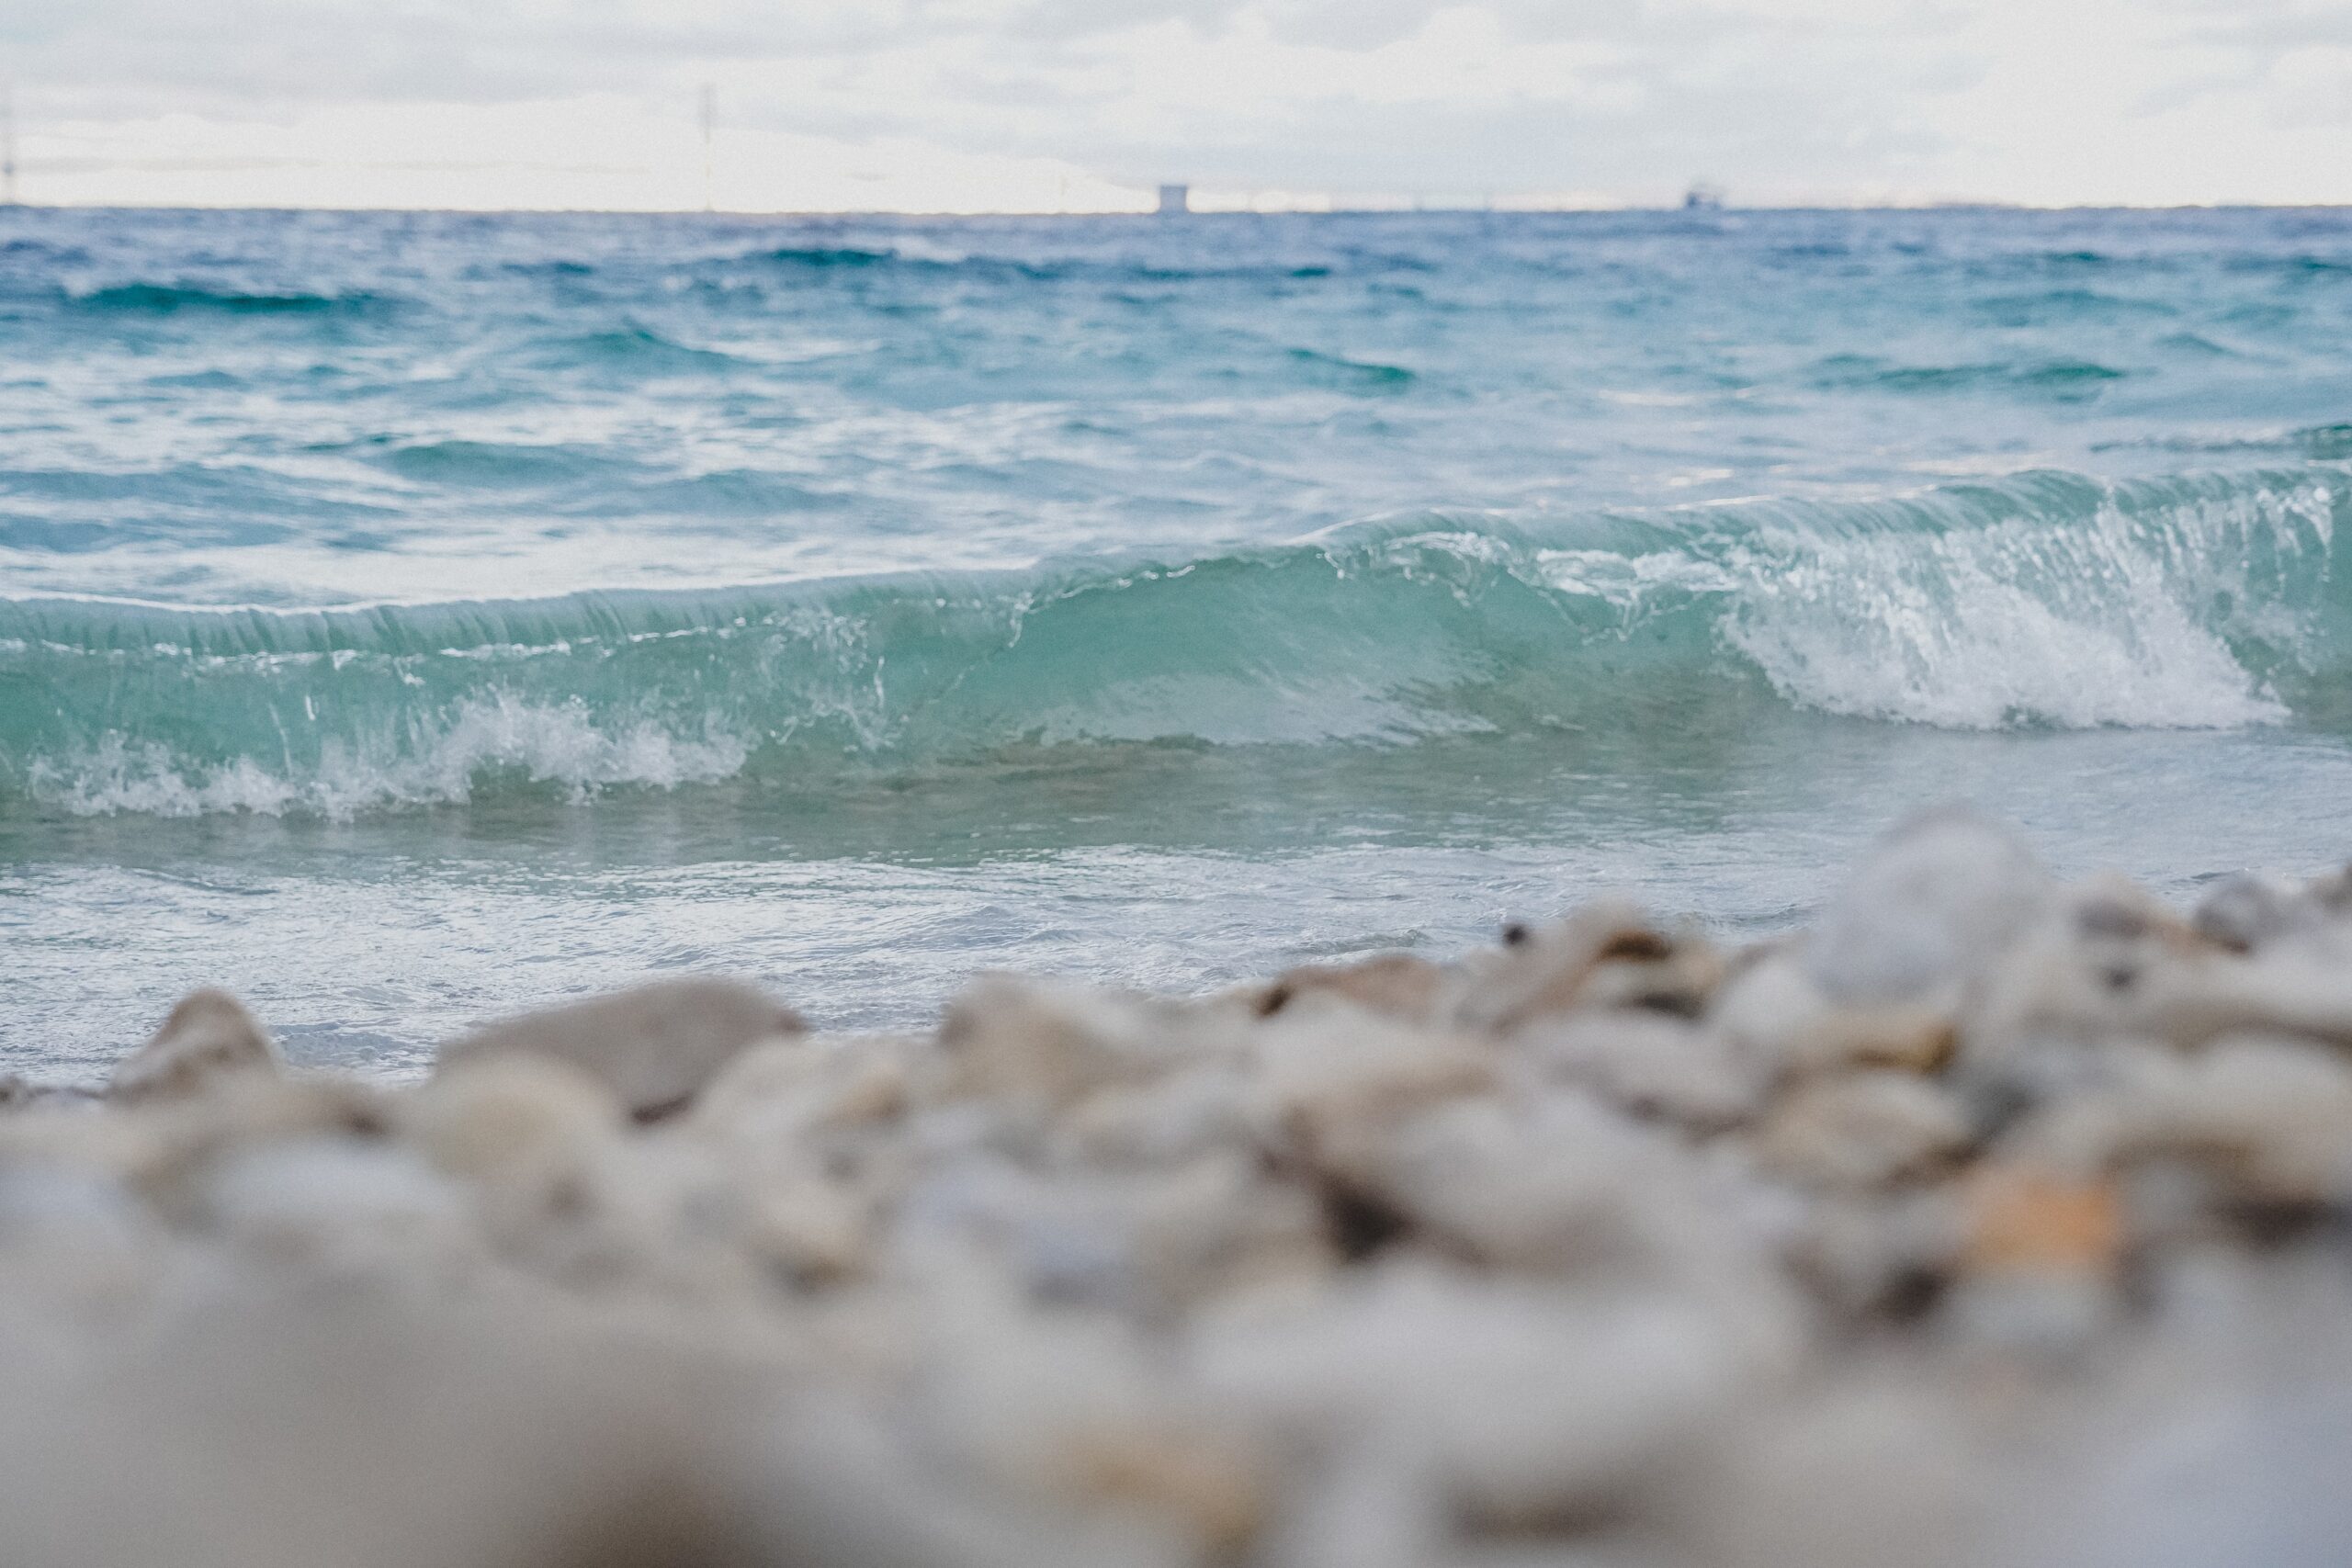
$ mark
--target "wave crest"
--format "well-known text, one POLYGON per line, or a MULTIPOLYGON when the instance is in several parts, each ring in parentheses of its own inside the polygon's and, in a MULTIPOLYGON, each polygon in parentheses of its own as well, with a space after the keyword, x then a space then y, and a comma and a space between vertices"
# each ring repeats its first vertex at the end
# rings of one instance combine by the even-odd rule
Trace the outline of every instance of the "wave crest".
POLYGON ((460 804, 503 784, 551 789, 578 801, 608 785, 672 786, 725 779, 741 772, 749 749, 729 736, 681 737, 649 720, 608 727, 579 705, 547 705, 495 694, 458 700, 442 718, 420 723, 398 749, 356 748, 339 738, 323 740, 312 765, 274 767, 253 754, 208 762, 156 739, 136 739, 112 730, 76 752, 34 758, 27 771, 35 799, 73 815, 140 814, 180 818, 242 812, 274 816, 296 811, 340 819, 385 807, 460 804))
POLYGON ((1406 744, 1447 735, 1768 723, 1793 709, 1954 728, 2214 727, 2335 720, 2335 690, 2352 663, 2352 607, 2335 582, 2331 550, 2352 477, 2330 466, 2119 484, 2049 472, 1863 503, 1777 502, 1576 518, 1538 528, 1427 516, 1354 525, 1300 542, 1189 560, 1064 563, 1033 570, 304 612, 198 611, 86 599, 0 600, 0 806, 79 812, 360 811, 526 788, 578 796, 617 785, 662 787, 752 773, 793 784, 839 772, 936 766, 1016 748, 1128 744, 1348 746, 1406 744))

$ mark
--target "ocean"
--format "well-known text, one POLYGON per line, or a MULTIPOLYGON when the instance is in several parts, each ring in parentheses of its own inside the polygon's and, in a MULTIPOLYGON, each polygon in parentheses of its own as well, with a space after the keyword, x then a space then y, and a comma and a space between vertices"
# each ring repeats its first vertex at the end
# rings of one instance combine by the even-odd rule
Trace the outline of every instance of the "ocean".
POLYGON ((1005 967, 1188 990, 1367 949, 1453 950, 1611 887, 1735 937, 1801 920, 1871 838, 1921 806, 1963 798, 2014 822, 2062 873, 2123 872, 2175 897, 2241 866, 2311 872, 2352 855, 2352 583, 2335 576, 2335 533, 2352 517, 2352 214, 2335 211, 1473 213, 948 220, 40 210, 0 209, 0 1070, 89 1080, 199 984, 237 991, 301 1061, 413 1074, 447 1035, 489 1016, 680 969, 753 976, 827 1027, 919 1024, 973 971, 1005 967))

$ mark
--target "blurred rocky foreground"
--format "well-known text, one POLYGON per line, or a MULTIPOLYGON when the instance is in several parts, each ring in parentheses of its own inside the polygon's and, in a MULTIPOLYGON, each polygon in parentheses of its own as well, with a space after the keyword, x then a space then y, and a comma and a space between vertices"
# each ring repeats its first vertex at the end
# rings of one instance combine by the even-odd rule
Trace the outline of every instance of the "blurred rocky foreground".
POLYGON ((1205 999, 1157 998, 1004 976, 975 981, 933 1036, 817 1034, 754 989, 686 979, 500 1024, 447 1046, 429 1081, 396 1086, 292 1073, 232 998, 191 996, 99 1096, 17 1088, 0 1121, 0 1560, 17 1568, 1639 1568, 1643 1565, 2335 1564, 2352 1559, 2352 881, 2226 880, 2187 917, 2125 884, 2057 885, 2003 829, 1942 812, 1890 837, 1805 934, 1733 952, 1603 901, 1444 965, 1405 955, 1316 969, 1205 999))

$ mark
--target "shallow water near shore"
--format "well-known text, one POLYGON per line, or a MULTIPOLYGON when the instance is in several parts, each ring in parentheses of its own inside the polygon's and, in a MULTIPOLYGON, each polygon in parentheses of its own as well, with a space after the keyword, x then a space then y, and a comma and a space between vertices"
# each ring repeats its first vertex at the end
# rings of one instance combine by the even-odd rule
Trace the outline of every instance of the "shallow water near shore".
POLYGON ((1800 919, 1869 838, 1917 806, 1964 796, 2017 823, 2061 872, 2120 869, 2175 894, 2241 865, 2311 872, 2350 853, 2352 595, 2335 573, 2336 525, 2352 513, 2352 220, 2336 213, 1417 215, 1183 220, 795 220, 9 211, 0 236, 0 1066, 60 1079, 94 1077, 194 985, 236 988, 304 1060, 413 1072, 439 1038, 485 1016, 681 967, 750 974, 830 1025, 916 1021, 973 969, 1005 966, 1189 989, 1367 947, 1455 948, 1607 885, 1745 932, 1800 919))

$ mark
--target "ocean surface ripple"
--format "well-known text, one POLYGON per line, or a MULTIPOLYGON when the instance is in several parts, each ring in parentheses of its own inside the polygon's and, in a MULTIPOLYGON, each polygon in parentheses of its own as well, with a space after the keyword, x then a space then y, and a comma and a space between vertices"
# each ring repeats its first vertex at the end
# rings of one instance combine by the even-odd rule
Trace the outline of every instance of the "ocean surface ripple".
POLYGON ((2352 597, 2335 555, 2352 494, 2352 218, 2336 212, 1751 212, 954 220, 81 211, 0 210, 0 1064, 62 1070, 119 1050, 184 982, 224 981, 276 1001, 298 1048, 397 1067, 449 1026, 630 972, 718 966, 763 973, 837 1021, 918 1017, 951 975, 998 961, 1151 983, 1376 945, 1458 945, 1501 914, 1610 879, 1769 929, 1818 899, 1817 873, 1910 806, 1958 793, 2023 823, 2061 867, 2113 865, 2168 886, 2238 863, 2307 865, 2352 853, 2352 597))

